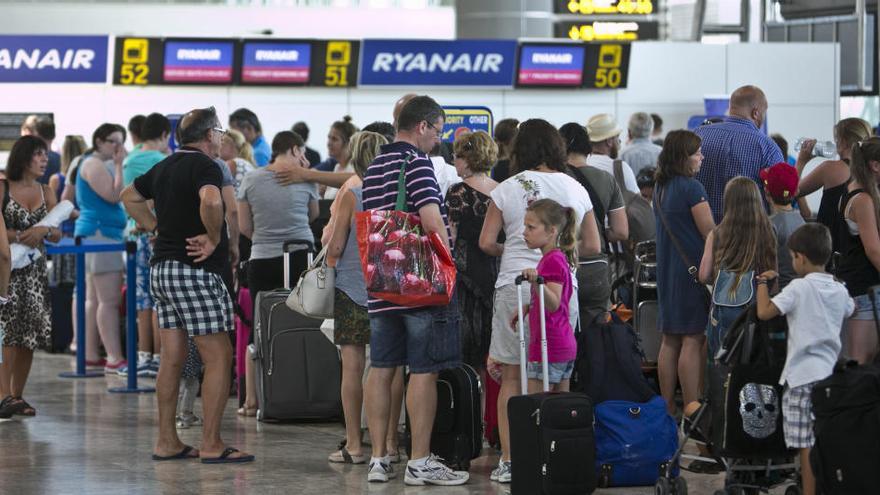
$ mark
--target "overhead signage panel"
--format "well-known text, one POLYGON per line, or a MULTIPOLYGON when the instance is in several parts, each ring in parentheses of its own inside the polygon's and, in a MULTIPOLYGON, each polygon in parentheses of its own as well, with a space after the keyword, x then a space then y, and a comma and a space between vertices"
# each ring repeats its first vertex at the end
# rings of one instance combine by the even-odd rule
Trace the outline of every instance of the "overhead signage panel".
POLYGON ((521 46, 517 79, 517 86, 577 87, 582 85, 585 49, 583 45, 572 45, 526 44, 521 46))
POLYGON ((466 132, 485 132, 491 136, 494 128, 494 121, 492 112, 489 108, 481 106, 444 106, 443 108, 446 116, 441 137, 442 141, 452 143, 457 137, 466 132))
POLYGON ((310 79, 311 55, 311 46, 310 42, 249 41, 243 41, 241 76, 240 80, 242 84, 307 84, 310 79))
POLYGON ((512 40, 458 40, 442 41, 420 40, 364 40, 360 76, 360 85, 434 86, 512 86, 517 43, 512 40))
POLYGON ((115 42, 115 49, 113 79, 113 84, 129 86, 141 86, 161 84, 163 63, 162 40, 158 38, 138 38, 116 37, 115 42))
POLYGON ((105 83, 107 74, 108 50, 108 36, 10 36, 0 35, 0 82, 17 83, 105 83))
POLYGON ((555 27, 555 37, 590 42, 614 41, 625 42, 649 40, 659 40, 659 23, 655 21, 627 21, 598 21, 576 22, 556 22, 555 27))
POLYGON ((656 0, 554 0, 554 12, 560 14, 591 15, 648 15, 655 12, 656 0))
POLYGON ((164 82, 174 84, 178 83, 191 84, 229 84, 233 82, 234 57, 235 40, 190 40, 168 39, 165 42, 165 49, 163 78, 164 82))

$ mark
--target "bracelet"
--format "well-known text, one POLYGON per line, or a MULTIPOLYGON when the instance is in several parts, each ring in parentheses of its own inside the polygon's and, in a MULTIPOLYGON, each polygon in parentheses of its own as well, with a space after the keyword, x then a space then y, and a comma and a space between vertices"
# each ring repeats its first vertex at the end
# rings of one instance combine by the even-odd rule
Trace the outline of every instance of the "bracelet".
POLYGON ((758 285, 767 285, 768 281, 765 279, 758 279, 757 282, 758 285))
POLYGON ((18 243, 20 243, 20 231, 18 230, 16 230, 15 238, 15 242, 18 243))

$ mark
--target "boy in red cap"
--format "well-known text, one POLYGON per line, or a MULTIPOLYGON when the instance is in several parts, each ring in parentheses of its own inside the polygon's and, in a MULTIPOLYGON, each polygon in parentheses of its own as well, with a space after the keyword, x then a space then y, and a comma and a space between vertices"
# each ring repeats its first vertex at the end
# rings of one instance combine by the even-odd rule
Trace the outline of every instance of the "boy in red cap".
POLYGON ((759 174, 764 186, 764 193, 771 210, 770 220, 776 234, 777 241, 778 279, 780 290, 797 276, 792 265, 792 260, 787 244, 789 236, 799 227, 805 223, 800 213, 791 207, 795 201, 799 181, 796 168, 783 161, 768 168, 762 169, 759 174))

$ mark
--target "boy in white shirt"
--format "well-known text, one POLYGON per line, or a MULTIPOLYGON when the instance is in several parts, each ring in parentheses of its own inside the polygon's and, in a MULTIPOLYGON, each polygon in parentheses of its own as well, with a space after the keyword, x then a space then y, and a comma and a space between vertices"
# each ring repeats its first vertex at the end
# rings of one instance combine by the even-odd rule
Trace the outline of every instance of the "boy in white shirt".
POLYGON ((787 359, 779 383, 786 385, 782 405, 786 446, 800 450, 803 495, 815 495, 815 479, 809 461, 809 452, 814 443, 812 409, 810 395, 813 385, 831 374, 841 349, 840 332, 845 319, 854 312, 854 302, 843 285, 823 270, 831 255, 831 239, 829 230, 822 224, 808 223, 795 230, 787 240, 794 270, 800 278, 794 279, 771 301, 766 283, 777 277, 776 271, 768 271, 757 276, 757 317, 765 321, 781 314, 786 316, 788 324, 787 359))

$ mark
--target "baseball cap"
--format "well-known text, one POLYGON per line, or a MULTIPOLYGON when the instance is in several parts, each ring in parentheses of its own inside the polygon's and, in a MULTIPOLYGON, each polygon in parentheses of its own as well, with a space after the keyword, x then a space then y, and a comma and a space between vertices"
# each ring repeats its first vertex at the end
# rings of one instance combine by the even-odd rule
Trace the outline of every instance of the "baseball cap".
POLYGON ((763 169, 758 173, 763 182, 765 191, 773 198, 779 201, 794 201, 797 190, 799 180, 796 168, 784 162, 780 162, 768 168, 763 169))

